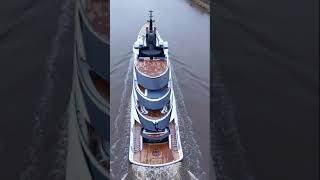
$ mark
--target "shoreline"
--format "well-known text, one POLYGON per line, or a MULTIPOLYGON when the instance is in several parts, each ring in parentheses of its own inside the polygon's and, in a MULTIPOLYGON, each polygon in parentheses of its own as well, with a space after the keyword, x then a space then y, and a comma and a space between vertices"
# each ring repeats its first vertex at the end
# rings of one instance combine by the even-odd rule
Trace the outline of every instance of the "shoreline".
POLYGON ((208 0, 207 2, 203 0, 193 0, 194 3, 204 9, 208 11, 209 13, 210 11, 210 5, 208 0))

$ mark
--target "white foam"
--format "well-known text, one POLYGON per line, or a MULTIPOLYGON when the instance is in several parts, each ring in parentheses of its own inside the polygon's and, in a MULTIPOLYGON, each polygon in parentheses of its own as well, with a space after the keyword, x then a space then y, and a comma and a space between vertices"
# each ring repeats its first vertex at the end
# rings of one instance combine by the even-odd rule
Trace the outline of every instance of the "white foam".
POLYGON ((196 140, 192 124, 192 120, 188 114, 188 113, 184 100, 183 94, 181 89, 180 89, 178 80, 174 71, 174 68, 172 68, 173 83, 173 87, 175 92, 176 99, 177 113, 179 121, 181 138, 182 146, 184 154, 184 159, 183 164, 184 168, 185 168, 193 173, 197 178, 201 179, 205 179, 206 175, 205 171, 203 169, 200 164, 200 162, 202 159, 202 154, 199 147, 197 140, 196 140))
POLYGON ((120 179, 121 175, 128 171, 128 160, 129 146, 128 148, 130 132, 129 128, 130 122, 130 100, 129 102, 130 97, 132 84, 131 85, 132 80, 133 62, 133 57, 131 57, 129 63, 126 75, 125 76, 123 89, 118 112, 113 124, 114 132, 112 135, 111 142, 112 145, 110 150, 111 156, 110 169, 111 177, 116 179, 120 179), (113 169, 117 169, 116 173, 113 169))

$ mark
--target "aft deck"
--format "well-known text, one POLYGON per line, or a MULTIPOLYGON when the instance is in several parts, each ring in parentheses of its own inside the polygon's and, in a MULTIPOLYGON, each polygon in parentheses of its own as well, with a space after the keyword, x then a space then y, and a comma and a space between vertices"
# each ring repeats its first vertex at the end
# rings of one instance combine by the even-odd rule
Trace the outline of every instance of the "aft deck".
POLYGON ((140 162, 144 164, 162 164, 170 162, 174 160, 173 153, 169 148, 169 143, 167 142, 165 143, 143 143, 143 150, 139 152, 134 154, 134 160, 140 162))
POLYGON ((138 59, 137 66, 138 70, 144 74, 149 76, 152 77, 156 77, 160 75, 166 71, 168 67, 167 66, 167 61, 162 59, 154 59, 150 60, 138 59))
POLYGON ((171 133, 171 147, 170 149, 169 141, 161 143, 142 143, 142 148, 141 145, 141 138, 140 134, 141 130, 141 126, 136 122, 135 121, 134 140, 134 147, 135 151, 134 152, 133 159, 135 162, 147 165, 158 165, 170 163, 179 160, 179 158, 181 158, 177 149, 176 132, 175 133, 174 123, 171 123, 170 129, 171 133))

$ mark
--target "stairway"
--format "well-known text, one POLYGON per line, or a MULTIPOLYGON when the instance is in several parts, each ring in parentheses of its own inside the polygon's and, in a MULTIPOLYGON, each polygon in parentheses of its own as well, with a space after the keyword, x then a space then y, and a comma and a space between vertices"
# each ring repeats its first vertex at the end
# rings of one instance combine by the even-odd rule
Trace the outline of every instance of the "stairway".
POLYGON ((177 142, 176 138, 176 134, 175 123, 173 122, 169 125, 171 136, 171 147, 174 152, 178 152, 177 142))
POLYGON ((141 148, 140 139, 141 127, 140 125, 136 123, 134 129, 134 153, 139 152, 141 148))

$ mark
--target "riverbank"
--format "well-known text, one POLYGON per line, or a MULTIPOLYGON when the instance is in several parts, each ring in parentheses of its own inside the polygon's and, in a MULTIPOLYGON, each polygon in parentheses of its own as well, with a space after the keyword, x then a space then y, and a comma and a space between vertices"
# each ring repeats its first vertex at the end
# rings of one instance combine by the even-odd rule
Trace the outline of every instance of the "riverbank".
POLYGON ((209 12, 210 12, 210 4, 208 0, 193 0, 194 4, 195 3, 202 8, 203 8, 209 12))

